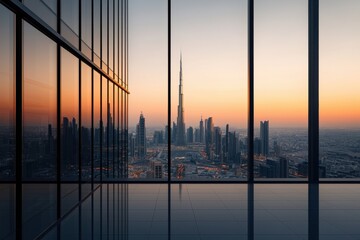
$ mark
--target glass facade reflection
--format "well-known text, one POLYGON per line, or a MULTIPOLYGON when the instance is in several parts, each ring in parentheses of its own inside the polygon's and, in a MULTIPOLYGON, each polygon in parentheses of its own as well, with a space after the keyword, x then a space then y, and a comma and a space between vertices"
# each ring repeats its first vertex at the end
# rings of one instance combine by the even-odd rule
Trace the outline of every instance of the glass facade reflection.
POLYGON ((15 46, 14 42, 15 38, 15 15, 3 6, 0 4, 0 33, 2 41, 0 45, 1 52, 0 63, 0 77, 1 81, 0 98, 0 176, 0 180, 10 179, 14 180, 15 176, 15 124, 15 97, 15 46))
MULTIPOLYGON (((41 0, 25 1, 1 1, 0 6, 1 57, 0 68, 1 85, 0 92, 0 182, 0 210, 1 216, 0 239, 29 239, 40 238, 63 217, 67 216, 82 201, 98 188, 102 179, 121 179, 125 177, 123 168, 127 151, 125 141, 120 142, 120 129, 126 130, 125 121, 119 122, 119 116, 127 117, 124 109, 119 108, 122 100, 128 98, 127 80, 119 78, 126 76, 120 69, 125 69, 127 58, 118 46, 126 45, 127 37, 124 30, 125 1, 89 1, 81 0, 73 1, 41 0)), ((72 224, 77 230, 81 225, 72 224)))

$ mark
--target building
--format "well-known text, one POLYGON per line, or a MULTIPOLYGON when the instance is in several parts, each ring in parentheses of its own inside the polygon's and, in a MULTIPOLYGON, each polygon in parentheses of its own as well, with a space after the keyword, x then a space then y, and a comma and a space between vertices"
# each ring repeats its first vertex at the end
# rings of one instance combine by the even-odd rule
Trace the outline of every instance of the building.
POLYGON ((199 125, 199 136, 200 140, 199 138, 200 143, 205 143, 205 138, 204 123, 201 115, 201 119, 199 125))
POLYGON ((187 130, 187 143, 193 143, 194 141, 194 132, 192 127, 189 127, 187 130))
POLYGON ((214 125, 212 117, 210 117, 206 120, 205 121, 205 135, 206 153, 209 159, 213 159, 214 149, 214 125))
POLYGON ((163 175, 163 163, 162 165, 161 161, 154 160, 152 161, 151 162, 151 174, 152 172, 151 178, 157 179, 161 179, 163 175))
POLYGON ((139 119, 139 123, 137 124, 136 131, 136 137, 137 151, 137 155, 140 160, 145 160, 146 154, 147 153, 146 149, 147 145, 146 132, 145 119, 142 113, 141 112, 139 119))
POLYGON ((176 139, 176 145, 181 146, 185 146, 186 142, 185 127, 184 105, 183 100, 183 83, 182 64, 182 56, 180 56, 180 63, 179 82, 179 98, 178 113, 177 120, 176 139))
POLYGON ((261 150, 261 154, 264 156, 268 156, 269 154, 269 121, 261 121, 260 124, 260 132, 261 150))

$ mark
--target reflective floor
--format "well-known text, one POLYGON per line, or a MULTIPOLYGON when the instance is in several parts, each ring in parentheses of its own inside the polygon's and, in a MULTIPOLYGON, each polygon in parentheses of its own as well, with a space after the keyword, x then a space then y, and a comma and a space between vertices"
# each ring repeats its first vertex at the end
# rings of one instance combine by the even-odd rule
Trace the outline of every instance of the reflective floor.
MULTIPOLYGON (((309 239, 337 240, 342 239, 360 239, 360 189, 358 184, 321 184, 310 192, 307 184, 256 184, 252 185, 242 184, 168 184, 103 184, 78 207, 65 217, 63 221, 45 234, 45 239, 172 239, 230 239, 272 239, 276 240, 309 239)), ((14 220, 14 205, 9 197, 14 192, 10 185, 1 185, 1 212, 0 239, 13 239, 12 227, 14 220)), ((44 224, 43 217, 32 217, 32 227, 37 228, 39 224, 44 224)), ((24 214, 30 215, 31 208, 30 204, 24 214)), ((41 214, 49 215, 45 206, 41 214)), ((37 187, 37 197, 42 195, 37 187)), ((50 213, 49 219, 53 218, 50 213)), ((34 201, 32 204, 39 204, 34 201)))

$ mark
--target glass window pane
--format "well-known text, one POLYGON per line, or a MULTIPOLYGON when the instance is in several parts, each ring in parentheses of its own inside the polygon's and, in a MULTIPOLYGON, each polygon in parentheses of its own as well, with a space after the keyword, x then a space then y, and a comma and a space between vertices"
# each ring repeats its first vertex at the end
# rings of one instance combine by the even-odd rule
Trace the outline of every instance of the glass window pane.
POLYGON ((94 23, 94 62, 99 68, 100 66, 100 38, 102 37, 100 33, 100 0, 94 0, 94 7, 93 11, 94 23))
POLYGON ((256 0, 255 5, 255 17, 254 21, 255 35, 254 43, 255 47, 254 58, 255 71, 254 86, 254 119, 255 130, 254 147, 254 177, 259 178, 307 178, 307 173, 308 157, 307 151, 308 147, 308 70, 307 66, 308 62, 308 0, 256 0))
POLYGON ((82 167, 81 171, 82 187, 82 196, 84 196, 91 191, 91 184, 90 184, 92 176, 91 174, 92 158, 91 153, 92 141, 91 137, 92 123, 92 89, 91 68, 83 62, 81 64, 81 161, 82 167))
POLYGON ((91 7, 92 1, 86 0, 81 0, 81 34, 82 44, 81 49, 84 54, 90 59, 91 59, 91 44, 92 42, 91 37, 92 25, 92 21, 91 17, 92 11, 91 7))
POLYGON ((77 203, 78 198, 79 184, 74 184, 64 183, 68 181, 76 182, 79 178, 79 101, 79 60, 71 54, 65 50, 61 48, 61 146, 61 150, 60 154, 61 158, 61 179, 63 184, 61 186, 62 214, 64 214, 77 203))
POLYGON ((109 168, 108 147, 108 137, 107 133, 108 121, 108 100, 107 96, 108 88, 108 80, 104 77, 102 77, 102 84, 101 88, 102 98, 101 96, 102 102, 102 110, 101 108, 102 114, 101 124, 102 128, 101 130, 102 136, 102 146, 101 150, 102 154, 102 172, 103 178, 108 178, 109 174, 109 168))
POLYGON ((56 148, 57 134, 56 127, 57 123, 56 118, 57 85, 56 82, 56 44, 28 24, 24 22, 23 59, 23 71, 24 76, 23 81, 23 178, 29 180, 51 179, 56 180, 56 148))
POLYGON ((108 91, 109 95, 108 101, 108 105, 107 112, 108 110, 107 121, 108 121, 107 128, 108 146, 107 145, 108 150, 109 162, 109 166, 108 170, 110 179, 115 177, 114 158, 114 113, 113 96, 114 98, 113 89, 113 83, 109 82, 109 87, 108 91))
POLYGON ((15 202, 16 204, 15 193, 15 184, 2 184, 4 183, 0 184, 0 239, 15 239, 16 229, 16 216, 15 218, 16 211, 15 213, 16 209, 15 202))
POLYGON ((119 178, 119 90, 118 92, 119 88, 115 86, 114 87, 114 131, 114 161, 115 177, 118 178, 119 178))
POLYGON ((1 38, 0 51, 1 54, 0 59, 0 77, 1 81, 0 96, 0 170, 0 180, 7 179, 14 179, 15 173, 15 137, 15 72, 15 31, 15 21, 14 14, 0 4, 0 34, 1 38))
POLYGON ((73 45, 78 48, 79 42, 79 0, 62 0, 61 3, 61 34, 73 45))
MULTIPOLYGON (((131 66, 130 70, 133 81, 130 105, 131 111, 130 121, 129 146, 129 178, 156 179, 161 181, 167 179, 167 168, 168 164, 167 143, 164 139, 165 131, 165 127, 167 124, 167 1, 163 0, 147 1, 145 0, 129 1, 130 20, 129 23, 132 30, 130 36, 132 43, 130 53, 131 66), (154 136, 157 136, 158 141, 154 141, 154 136)), ((125 114, 125 96, 123 94, 122 108, 123 114, 125 114)), ((125 122, 126 115, 123 116, 123 134, 127 130, 125 122)), ((126 171, 126 162, 123 169, 126 171)))
POLYGON ((360 2, 355 0, 328 1, 320 0, 319 27, 319 106, 319 128, 320 126, 319 141, 320 150, 319 175, 320 178, 360 178, 360 96, 359 92, 360 88, 359 82, 360 76, 360 31, 359 27, 360 17, 359 13, 360 9, 360 2))
POLYGON ((102 68, 106 73, 108 70, 108 47, 108 41, 107 43, 108 37, 108 21, 107 17, 108 3, 109 0, 103 0, 102 3, 102 37, 102 68))
POLYGON ((94 180, 99 182, 101 171, 100 172, 101 167, 101 151, 100 147, 101 139, 101 132, 102 126, 100 113, 101 103, 100 93, 101 87, 100 76, 97 72, 93 70, 94 72, 93 87, 94 85, 93 96, 93 107, 94 111, 93 115, 94 123, 94 156, 93 154, 94 162, 94 180))
POLYGON ((23 239, 34 239, 52 224, 56 222, 57 197, 57 188, 56 184, 40 183, 42 184, 23 184, 22 189, 23 198, 22 201, 23 239))
MULTIPOLYGON (((114 34, 114 19, 113 12, 114 8, 113 3, 114 0, 109 0, 109 47, 108 45, 109 51, 109 63, 108 65, 112 72, 114 71, 114 51, 113 53, 114 49, 113 43, 114 45, 114 38, 113 40, 114 34)), ((109 75, 112 76, 112 74, 109 75)))
POLYGON ((62 180, 78 180, 79 139, 79 69, 79 60, 71 54, 65 50, 61 48, 61 135, 61 153, 62 175, 62 180))
POLYGON ((23 3, 33 12, 43 20, 52 28, 57 31, 57 0, 24 0, 23 3))
POLYGON ((246 151, 247 129, 247 1, 231 0, 218 2, 214 1, 190 1, 174 0, 172 4, 172 83, 171 96, 172 106, 171 147, 172 175, 173 179, 186 180, 222 180, 245 179, 247 175, 247 156, 246 151))

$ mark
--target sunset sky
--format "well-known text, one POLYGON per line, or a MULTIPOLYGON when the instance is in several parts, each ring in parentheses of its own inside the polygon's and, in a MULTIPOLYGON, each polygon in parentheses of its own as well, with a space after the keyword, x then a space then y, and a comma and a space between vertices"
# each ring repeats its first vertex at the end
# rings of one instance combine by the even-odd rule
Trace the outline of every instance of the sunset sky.
MULTIPOLYGON (((183 57, 184 101, 186 127, 197 127, 201 116, 204 118, 213 117, 215 125, 223 128, 228 122, 232 128, 247 128, 247 0, 172 0, 172 114, 172 121, 176 121, 178 100, 179 68, 180 51, 183 57)), ((270 120, 270 127, 307 127, 308 109, 308 87, 307 0, 255 0, 255 127, 262 120, 270 120)), ((360 0, 320 0, 320 127, 359 127, 360 119, 360 27, 360 0)), ((129 89, 131 93, 129 100, 129 124, 131 128, 138 123, 140 113, 143 112, 148 126, 163 128, 167 123, 167 0, 130 0, 129 6, 129 89)), ((56 77, 56 45, 42 37, 38 37, 26 23, 24 29, 25 40, 24 67, 25 88, 24 96, 25 116, 28 120, 41 118, 44 123, 54 121, 56 114, 48 110, 55 109, 56 77), (43 86, 44 92, 30 91, 33 83, 43 86)), ((68 115, 76 115, 72 97, 78 90, 74 84, 67 93, 63 92, 62 113, 68 115)), ((5 80, 0 92, 1 112, 7 112, 7 106, 14 104, 9 93, 10 85, 5 80)), ((67 69, 62 76, 69 75, 70 82, 61 83, 73 85, 71 79, 77 79, 77 61, 72 62, 65 59, 63 64, 67 69), (70 71, 73 67, 75 72, 70 71)), ((0 74, 2 79, 9 79, 11 68, 8 64, 1 64, 0 74)), ((9 122, 9 117, 2 113, 1 122, 9 122)), ((82 74, 89 76, 89 72, 82 74)))
MULTIPOLYGON (((185 120, 187 126, 197 126, 201 115, 205 118, 210 116, 214 118, 215 124, 223 127, 227 123, 234 127, 246 128, 247 91, 247 0, 237 0, 215 1, 211 0, 172 0, 172 120, 176 122, 178 99, 179 67, 179 55, 182 50, 183 61, 185 120)), ((255 126, 262 120, 269 120, 272 127, 307 127, 308 96, 307 69, 308 48, 307 37, 307 0, 255 0, 255 126)), ((359 95, 360 69, 360 29, 356 27, 360 21, 360 0, 320 0, 320 127, 359 127, 360 117, 360 99, 359 95)), ((148 1, 144 0, 131 0, 129 8, 130 54, 129 58, 130 68, 130 113, 129 117, 130 127, 137 124, 141 110, 145 116, 148 126, 164 126, 167 122, 167 1, 163 0, 148 1)))

